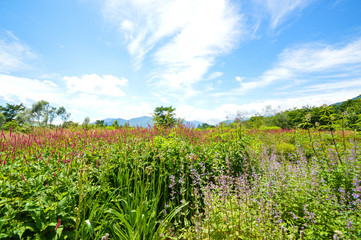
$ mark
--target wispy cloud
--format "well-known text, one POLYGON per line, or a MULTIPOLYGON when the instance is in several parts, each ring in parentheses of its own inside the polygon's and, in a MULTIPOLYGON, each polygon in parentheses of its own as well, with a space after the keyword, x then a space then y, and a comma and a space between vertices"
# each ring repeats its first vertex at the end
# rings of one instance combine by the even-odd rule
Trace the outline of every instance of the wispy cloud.
POLYGON ((243 16, 239 14, 236 6, 227 0, 216 0, 212 1, 204 0, 195 1, 191 0, 159 1, 155 0, 145 1, 135 0, 131 1, 121 0, 106 0, 104 6, 104 14, 106 18, 116 24, 125 37, 129 52, 136 60, 136 66, 140 66, 146 54, 150 54, 150 59, 156 67, 151 76, 150 84, 177 90, 187 89, 190 96, 193 84, 202 80, 214 62, 217 56, 227 53, 235 47, 246 27, 243 20, 243 16))
POLYGON ((291 49, 286 49, 280 56, 280 66, 291 70, 297 72, 313 72, 332 71, 332 72, 344 69, 349 66, 359 68, 361 63, 361 38, 357 40, 340 46, 336 45, 330 45, 314 43, 303 45, 299 47, 291 49), (357 64, 357 66, 352 66, 353 64, 357 64))
POLYGON ((128 80, 124 78, 120 79, 112 75, 108 75, 100 76, 96 74, 87 74, 80 77, 74 76, 65 76, 64 78, 67 88, 70 93, 78 93, 76 92, 95 94, 99 94, 116 97, 119 96, 124 96, 126 95, 122 88, 128 85, 128 80))
POLYGON ((351 88, 356 89, 354 88, 361 89, 361 78, 357 79, 349 80, 339 82, 335 82, 318 84, 314 84, 304 88, 304 89, 299 90, 298 92, 322 92, 333 90, 338 90, 347 88, 351 88))
POLYGON ((262 9, 262 8, 266 10, 267 14, 270 18, 270 25, 272 29, 274 29, 284 22, 289 19, 291 15, 295 17, 295 12, 300 11, 314 1, 315 0, 256 0, 256 2, 258 6, 257 7, 262 9))
POLYGON ((29 66, 26 62, 30 59, 33 59, 37 56, 31 50, 28 46, 23 43, 11 32, 7 31, 5 35, 0 35, 0 73, 8 73, 16 71, 24 70, 29 68, 29 66))
POLYGON ((208 77, 207 80, 212 80, 219 77, 223 75, 223 72, 215 72, 211 73, 208 77))
POLYGON ((222 92, 213 94, 216 96, 221 96, 233 94, 235 95, 248 92, 256 89, 263 88, 272 84, 277 84, 282 83, 286 86, 290 86, 299 81, 303 81, 305 89, 322 89, 318 86, 312 87, 313 84, 317 84, 321 81, 326 82, 325 84, 332 84, 341 88, 353 87, 349 83, 358 84, 358 80, 349 81, 359 76, 361 72, 361 38, 345 44, 339 44, 331 45, 316 43, 311 43, 285 49, 279 56, 273 68, 266 70, 263 74, 256 78, 240 82, 240 87, 229 92, 222 92), (336 85, 332 82, 339 81, 336 85))

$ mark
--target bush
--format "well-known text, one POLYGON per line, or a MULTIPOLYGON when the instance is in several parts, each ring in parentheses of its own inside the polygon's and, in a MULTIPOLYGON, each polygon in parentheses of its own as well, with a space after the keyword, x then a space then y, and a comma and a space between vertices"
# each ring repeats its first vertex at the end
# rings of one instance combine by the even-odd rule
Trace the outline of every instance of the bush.
POLYGON ((281 128, 277 126, 262 126, 261 125, 260 130, 269 130, 267 131, 274 130, 280 130, 281 128))
POLYGON ((289 159, 289 157, 295 155, 296 151, 296 147, 293 145, 289 143, 283 142, 276 144, 276 154, 278 155, 282 155, 289 159))

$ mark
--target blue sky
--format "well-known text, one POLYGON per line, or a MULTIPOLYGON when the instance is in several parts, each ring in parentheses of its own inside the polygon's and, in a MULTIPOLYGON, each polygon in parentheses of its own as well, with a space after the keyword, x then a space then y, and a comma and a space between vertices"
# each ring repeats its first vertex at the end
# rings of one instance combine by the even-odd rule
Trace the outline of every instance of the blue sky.
POLYGON ((10 1, 0 0, 0 104, 11 103, 23 103, 28 106, 42 99, 55 106, 64 106, 72 115, 71 119, 80 122, 88 115, 92 121, 109 117, 133 118, 146 115, 150 116, 155 108, 162 105, 175 107, 177 116, 189 120, 196 120, 213 124, 228 118, 234 118, 238 111, 250 115, 263 112, 267 105, 275 109, 285 109, 309 105, 314 106, 347 100, 361 94, 361 0, 191 0, 48 0, 10 1))

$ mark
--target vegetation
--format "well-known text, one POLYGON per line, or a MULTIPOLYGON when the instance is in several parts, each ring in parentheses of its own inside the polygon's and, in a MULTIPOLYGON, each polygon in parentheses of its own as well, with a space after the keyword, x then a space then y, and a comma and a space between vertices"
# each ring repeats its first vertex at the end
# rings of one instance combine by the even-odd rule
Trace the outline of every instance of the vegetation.
POLYGON ((71 114, 67 113, 66 109, 62 106, 58 108, 52 106, 46 101, 42 100, 33 104, 31 108, 27 108, 22 104, 11 104, 7 103, 6 106, 0 106, 0 129, 11 130, 9 129, 22 132, 26 132, 30 131, 30 128, 34 126, 43 127, 56 127, 52 124, 56 118, 60 118, 65 125, 71 114))
MULTIPOLYGON (((59 127, 47 128, 43 117, 35 118, 34 126, 29 132, 1 131, 0 139, 0 239, 316 239, 361 239, 361 162, 359 120, 348 120, 354 112, 343 113, 332 107, 321 107, 318 119, 315 123, 311 111, 298 124, 299 128, 291 130, 263 124, 250 128, 248 123, 238 119, 229 125, 223 124, 213 128, 196 129, 177 124, 171 126, 158 124, 151 128, 143 128, 108 126, 90 126, 88 118, 80 125, 67 129, 59 127)), ((275 115, 256 118, 266 122, 275 115)))
POLYGON ((336 122, 344 122, 346 128, 353 129, 358 128, 356 129, 361 130, 359 123, 361 122, 361 94, 359 97, 340 103, 329 106, 324 105, 319 107, 314 107, 306 106, 302 108, 298 109, 295 108, 284 111, 273 111, 269 106, 267 110, 265 115, 256 114, 258 115, 253 116, 248 120, 244 121, 245 125, 250 128, 260 128, 263 126, 275 126, 279 127, 283 129, 292 129, 300 127, 307 128, 307 126, 300 126, 303 122, 307 114, 311 114, 310 122, 309 126, 314 125, 317 123, 323 125, 327 124, 322 116, 323 116, 326 110, 334 114, 335 119, 333 120, 336 122))
POLYGON ((166 107, 160 106, 162 107, 157 107, 154 111, 153 118, 153 122, 158 125, 160 126, 167 127, 172 127, 177 121, 177 119, 175 117, 175 108, 172 108, 172 106, 168 107, 166 107))

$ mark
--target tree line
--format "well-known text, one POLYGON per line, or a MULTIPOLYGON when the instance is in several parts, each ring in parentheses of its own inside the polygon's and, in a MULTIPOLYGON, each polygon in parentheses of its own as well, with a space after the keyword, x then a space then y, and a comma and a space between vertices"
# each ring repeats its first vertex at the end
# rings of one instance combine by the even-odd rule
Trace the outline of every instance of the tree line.
POLYGON ((41 127, 49 127, 56 126, 52 123, 58 119, 62 120, 62 125, 66 125, 68 119, 70 118, 71 114, 67 112, 64 106, 56 107, 52 106, 45 99, 40 101, 36 102, 30 107, 26 107, 23 103, 19 104, 12 104, 8 103, 4 106, 0 106, 0 129, 10 130, 8 129, 24 130, 28 128, 36 126, 41 127))
POLYGON ((240 122, 250 129, 270 128, 275 127, 275 128, 288 129, 302 128, 306 129, 319 126, 328 126, 332 125, 336 128, 340 128, 354 130, 361 130, 361 94, 359 96, 341 103, 331 105, 313 106, 305 106, 301 108, 296 108, 280 111, 275 110, 268 106, 265 110, 263 114, 257 114, 246 120, 243 113, 239 112, 233 123, 229 126, 235 126, 240 122))
MULTIPOLYGON (((330 105, 331 106, 323 105, 318 107, 305 106, 301 108, 295 108, 282 111, 273 109, 269 106, 266 107, 262 114, 258 114, 246 119, 245 114, 239 111, 236 117, 232 123, 222 122, 220 125, 231 127, 235 127, 239 124, 242 124, 248 128, 253 129, 267 129, 277 128, 286 129, 303 128, 305 129, 317 126, 325 126, 344 129, 361 130, 361 94, 359 96, 341 103, 330 105)), ((63 106, 57 107, 52 106, 46 101, 42 100, 35 103, 30 107, 27 107, 22 104, 11 104, 7 103, 6 106, 0 106, 0 129, 16 129, 21 131, 28 128, 36 126, 41 127, 54 127, 54 121, 61 119, 62 123, 57 125, 63 127, 79 126, 79 124, 69 121, 70 115, 63 106)), ((166 107, 162 106, 155 108, 153 115, 153 123, 158 126, 171 127, 182 124, 184 120, 175 117, 175 110, 172 106, 166 107)), ((103 120, 98 120, 92 125, 88 116, 86 117, 81 125, 82 127, 87 128, 107 127, 103 120)), ((205 123, 198 127, 204 129, 216 127, 205 123)), ((116 120, 112 125, 113 129, 120 127, 116 120)))

